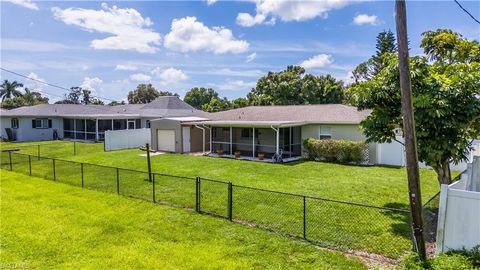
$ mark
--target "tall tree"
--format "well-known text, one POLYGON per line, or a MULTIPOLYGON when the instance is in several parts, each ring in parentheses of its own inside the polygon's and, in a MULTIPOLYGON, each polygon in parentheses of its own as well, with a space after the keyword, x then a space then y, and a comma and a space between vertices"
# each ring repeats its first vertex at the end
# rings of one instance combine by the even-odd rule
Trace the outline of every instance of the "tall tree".
POLYGON ((387 31, 383 31, 378 34, 376 40, 376 54, 374 55, 368 60, 358 65, 352 72, 352 78, 357 82, 368 80, 379 73, 383 68, 385 59, 384 59, 383 55, 387 53, 393 53, 397 52, 396 42, 394 34, 389 30, 387 31))
POLYGON ((9 82, 8 80, 4 80, 4 81, 0 87, 0 96, 2 97, 2 101, 3 101, 7 98, 19 97, 23 95, 22 94, 19 89, 19 88, 23 87, 23 84, 16 82, 18 81, 9 82))
POLYGON ((343 96, 343 82, 337 80, 330 75, 322 76, 316 76, 309 74, 305 74, 305 68, 298 66, 288 66, 286 70, 278 72, 270 72, 265 76, 259 79, 255 88, 253 88, 247 97, 251 105, 287 105, 310 104, 337 103, 341 103, 343 96))
POLYGON ((127 98, 129 103, 132 104, 144 104, 149 103, 157 98, 161 96, 179 96, 178 94, 169 92, 167 91, 159 91, 155 89, 156 88, 151 85, 153 84, 139 84, 135 90, 129 92, 127 98))
POLYGON ((185 94, 184 101, 194 107, 198 109, 202 109, 202 106, 209 103, 214 99, 219 99, 219 96, 217 92, 211 88, 198 87, 194 87, 189 91, 185 94))
POLYGON ((32 91, 27 88, 24 89, 25 93, 20 96, 15 97, 11 98, 7 98, 1 102, 1 107, 7 109, 12 109, 25 106, 32 106, 40 104, 47 104, 49 100, 47 97, 43 97, 40 92, 38 92, 32 91))
MULTIPOLYGON (((471 149, 471 139, 480 136, 480 64, 476 54, 465 54, 459 51, 467 45, 454 45, 450 52, 437 48, 451 39, 453 34, 458 43, 467 43, 474 51, 478 51, 478 43, 463 38, 458 34, 444 29, 433 34, 425 34, 421 44, 427 57, 414 57, 410 59, 412 81, 413 103, 415 113, 415 126, 418 144, 419 160, 424 162, 435 170, 440 184, 449 184, 451 180, 449 164, 452 162, 457 163, 466 159, 468 153, 471 149), (456 59, 460 55, 465 55, 460 59, 456 59)), ((395 54, 385 54, 386 65, 383 70, 368 81, 352 85, 350 90, 353 103, 360 109, 371 109, 372 112, 361 124, 368 141, 377 142, 390 142, 395 139, 394 130, 399 127, 403 129, 402 122, 398 71, 398 61, 395 54)))
POLYGON ((215 98, 211 99, 208 104, 203 104, 201 109, 204 111, 209 112, 217 112, 227 110, 231 108, 231 104, 228 100, 228 99, 224 97, 223 99, 215 98))
POLYGON ((232 108, 241 108, 249 106, 249 102, 247 98, 237 98, 233 100, 232 99, 231 104, 232 108))

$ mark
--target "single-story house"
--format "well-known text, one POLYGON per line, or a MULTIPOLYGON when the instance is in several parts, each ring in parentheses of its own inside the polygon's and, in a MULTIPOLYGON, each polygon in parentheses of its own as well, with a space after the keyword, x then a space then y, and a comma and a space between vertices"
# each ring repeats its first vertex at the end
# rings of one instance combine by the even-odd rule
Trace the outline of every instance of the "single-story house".
POLYGON ((23 141, 49 140, 58 138, 63 139, 70 139, 94 141, 102 141, 106 130, 119 130, 149 128, 151 120, 160 118, 171 117, 204 116, 208 114, 195 109, 175 96, 162 96, 147 104, 131 104, 111 106, 101 105, 59 104, 45 104, 14 109, 0 112, 1 136, 8 139, 7 129, 12 134, 15 141, 23 141))
MULTIPOLYGON (((340 139, 356 141, 361 141, 366 139, 360 129, 359 123, 369 115, 370 111, 358 111, 355 107, 339 104, 321 104, 319 105, 262 106, 253 106, 208 114, 199 119, 184 117, 158 119, 151 122, 152 148, 156 150, 181 153, 197 151, 201 148, 203 152, 208 152, 212 155, 233 156, 235 152, 240 152, 242 157, 250 159, 258 159, 258 154, 262 153, 267 160, 280 155, 285 160, 293 160, 302 157, 302 141, 309 138, 330 139, 340 139)), ((375 163, 377 154, 377 144, 370 144, 368 152, 370 163, 375 163)))

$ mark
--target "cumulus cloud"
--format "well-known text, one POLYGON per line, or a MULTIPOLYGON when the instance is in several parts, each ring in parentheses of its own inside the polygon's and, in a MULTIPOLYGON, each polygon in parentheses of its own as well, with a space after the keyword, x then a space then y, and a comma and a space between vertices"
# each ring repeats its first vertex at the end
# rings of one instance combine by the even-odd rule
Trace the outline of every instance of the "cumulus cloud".
POLYGON ((95 91, 97 87, 101 85, 103 82, 100 78, 96 77, 91 78, 89 77, 85 77, 84 80, 80 86, 81 88, 90 90, 95 91))
POLYGON ((249 47, 249 43, 243 40, 238 40, 233 36, 232 31, 223 27, 214 27, 210 28, 206 26, 195 17, 186 17, 184 18, 172 20, 171 30, 165 37, 164 42, 164 46, 170 50, 184 52, 193 52, 201 50, 217 54, 232 53, 239 53, 247 51, 249 47))
POLYGON ((221 90, 225 90, 229 91, 230 90, 241 90, 250 89, 253 87, 255 87, 256 83, 255 81, 250 82, 246 82, 242 80, 231 80, 233 81, 228 81, 222 84, 215 85, 221 90))
POLYGON ((45 86, 46 85, 44 84, 48 82, 44 79, 39 77, 40 76, 33 72, 31 72, 26 76, 34 80, 29 80, 24 84, 24 88, 27 88, 34 91, 41 92, 45 86))
POLYGON ((130 75, 130 80, 135 81, 147 81, 151 80, 151 76, 141 73, 138 73, 130 75))
POLYGON ((207 0, 207 5, 212 5, 218 1, 216 0, 207 0))
POLYGON ((163 70, 158 67, 156 67, 151 73, 158 77, 161 81, 160 83, 163 85, 169 85, 176 84, 187 79, 188 79, 188 77, 182 70, 171 67, 163 70))
POLYGON ((318 17, 325 18, 328 16, 328 12, 334 9, 339 9, 344 7, 354 1, 348 0, 315 0, 311 1, 295 0, 253 0, 256 4, 256 15, 254 16, 247 13, 239 13, 237 17, 237 24, 247 27, 257 24, 274 24, 276 17, 283 21, 304 21, 318 17), (270 15, 271 19, 267 20, 270 15))
POLYGON ((367 24, 374 25, 378 25, 380 22, 377 16, 375 15, 360 14, 356 16, 355 16, 353 20, 353 23, 357 25, 362 25, 367 24))
POLYGON ((121 70, 134 71, 138 69, 139 68, 133 65, 127 64, 117 64, 115 68, 115 70, 121 70))
POLYGON ((73 25, 78 26, 84 30, 91 32, 97 32, 112 35, 103 39, 95 39, 91 41, 91 47, 98 49, 134 50, 143 53, 153 53, 159 49, 154 45, 159 45, 161 41, 161 36, 150 28, 153 24, 149 17, 145 18, 136 10, 131 8, 122 9, 115 6, 109 7, 106 3, 102 3, 102 9, 98 10, 78 8, 71 8, 62 9, 58 7, 51 8, 55 19, 63 22, 68 25, 73 25))
POLYGON ((331 56, 326 54, 321 54, 314 56, 302 62, 300 65, 301 66, 305 68, 322 68, 329 65, 333 62, 333 60, 331 56))
POLYGON ((7 2, 8 2, 25 7, 26 8, 34 10, 39 10, 38 5, 31 0, 3 0, 7 2))

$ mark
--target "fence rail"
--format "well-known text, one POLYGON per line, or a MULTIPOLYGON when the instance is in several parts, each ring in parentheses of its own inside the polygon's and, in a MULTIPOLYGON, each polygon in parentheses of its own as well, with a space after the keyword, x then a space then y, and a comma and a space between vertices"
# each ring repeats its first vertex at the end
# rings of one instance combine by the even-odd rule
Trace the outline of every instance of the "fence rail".
POLYGON ((185 177, 154 172, 150 174, 144 171, 31 155, 22 153, 1 151, 1 168, 25 174, 44 178, 80 187, 118 194, 164 204, 193 209, 197 212, 214 215, 232 221, 253 225, 286 235, 301 238, 319 245, 342 250, 356 249, 396 258, 404 254, 410 247, 410 229, 409 222, 410 214, 408 210, 385 207, 275 191, 233 184, 229 182, 197 177, 185 177))

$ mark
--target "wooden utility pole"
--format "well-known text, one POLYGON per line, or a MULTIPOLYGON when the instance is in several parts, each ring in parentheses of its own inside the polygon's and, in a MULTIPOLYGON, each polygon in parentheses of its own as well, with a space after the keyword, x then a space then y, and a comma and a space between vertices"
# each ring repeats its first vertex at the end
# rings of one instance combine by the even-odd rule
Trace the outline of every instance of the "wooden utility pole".
POLYGON ((411 211, 411 224, 413 232, 413 236, 414 246, 422 261, 426 260, 426 255, 425 242, 423 232, 422 209, 417 150, 417 145, 415 131, 415 127, 411 88, 411 82, 409 66, 409 59, 406 14, 406 5, 405 0, 396 0, 396 25, 398 50, 400 81, 401 97, 406 156, 409 196, 411 211))

